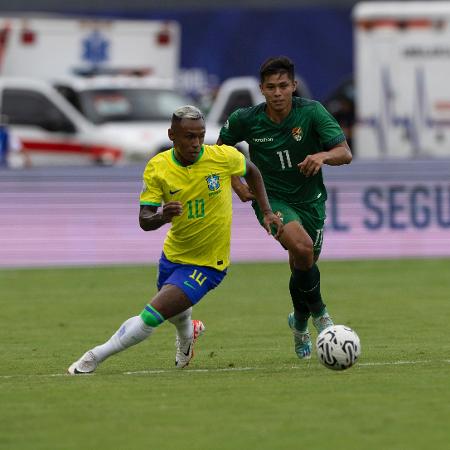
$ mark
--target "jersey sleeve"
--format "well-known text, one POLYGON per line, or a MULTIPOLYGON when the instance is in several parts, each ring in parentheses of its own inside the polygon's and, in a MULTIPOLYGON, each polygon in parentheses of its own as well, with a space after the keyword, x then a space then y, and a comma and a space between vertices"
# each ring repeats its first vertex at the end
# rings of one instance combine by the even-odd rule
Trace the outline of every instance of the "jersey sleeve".
POLYGON ((316 102, 315 121, 315 129, 319 136, 322 146, 325 150, 329 150, 345 140, 345 136, 341 128, 335 119, 326 109, 320 102, 316 102))
POLYGON ((147 205, 150 206, 160 206, 162 202, 163 194, 162 190, 158 181, 158 177, 156 175, 156 170, 154 165, 150 161, 144 171, 143 180, 143 185, 142 190, 140 196, 140 205, 143 206, 147 205))
POLYGON ((222 148, 226 153, 229 166, 229 171, 231 176, 245 176, 246 172, 246 160, 244 155, 235 148, 227 145, 223 145, 222 148))
POLYGON ((244 125, 241 116, 241 109, 238 109, 230 115, 226 122, 222 127, 219 135, 221 140, 223 144, 230 145, 234 145, 237 143, 245 140, 244 125))

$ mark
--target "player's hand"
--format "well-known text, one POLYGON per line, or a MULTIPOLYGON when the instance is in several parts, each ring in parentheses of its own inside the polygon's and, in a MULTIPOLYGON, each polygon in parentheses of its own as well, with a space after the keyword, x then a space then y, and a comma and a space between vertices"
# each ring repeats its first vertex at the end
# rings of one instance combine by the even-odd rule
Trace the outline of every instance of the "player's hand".
POLYGON ((162 214, 162 219, 167 222, 171 221, 173 217, 178 216, 180 216, 183 212, 183 210, 181 202, 176 201, 173 201, 166 203, 163 205, 162 214))
POLYGON ((324 156, 321 152, 316 154, 312 154, 307 156, 298 166, 301 173, 306 177, 314 176, 318 173, 321 168, 323 164, 324 156))
POLYGON ((247 184, 240 183, 239 187, 233 186, 233 188, 236 193, 242 202, 245 202, 255 200, 255 196, 247 184))
POLYGON ((281 235, 283 231, 283 223, 279 215, 276 214, 271 211, 270 212, 266 212, 264 215, 264 228, 267 230, 268 234, 272 234, 272 227, 276 227, 276 232, 274 236, 274 238, 278 240, 281 235))

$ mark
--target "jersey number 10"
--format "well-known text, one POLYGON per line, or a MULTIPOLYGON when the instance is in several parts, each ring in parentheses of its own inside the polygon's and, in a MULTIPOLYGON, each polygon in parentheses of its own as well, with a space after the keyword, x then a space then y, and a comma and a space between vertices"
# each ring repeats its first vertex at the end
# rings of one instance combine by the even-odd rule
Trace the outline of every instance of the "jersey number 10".
POLYGON ((188 219, 201 218, 205 217, 205 208, 204 199, 200 198, 202 199, 189 200, 187 203, 188 207, 188 219))

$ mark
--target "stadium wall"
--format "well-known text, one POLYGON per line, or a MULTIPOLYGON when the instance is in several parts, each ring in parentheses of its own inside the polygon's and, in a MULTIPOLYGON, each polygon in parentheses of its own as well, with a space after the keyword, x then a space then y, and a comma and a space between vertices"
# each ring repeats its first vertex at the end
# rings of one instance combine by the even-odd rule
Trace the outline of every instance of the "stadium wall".
MULTIPOLYGON (((19 171, 0 170, 0 267, 19 267, 75 265, 157 263, 167 226, 146 234, 138 227, 139 194, 141 185, 142 165, 119 168, 73 168, 34 169, 19 171)), ((430 161, 391 161, 369 162, 356 161, 349 166, 336 168, 326 167, 324 172, 329 191, 327 224, 322 259, 356 259, 430 257, 450 257, 450 160, 430 161)), ((257 224, 250 205, 241 203, 235 197, 231 252, 233 261, 271 261, 286 260, 286 255, 277 242, 267 237, 265 231, 257 224)))

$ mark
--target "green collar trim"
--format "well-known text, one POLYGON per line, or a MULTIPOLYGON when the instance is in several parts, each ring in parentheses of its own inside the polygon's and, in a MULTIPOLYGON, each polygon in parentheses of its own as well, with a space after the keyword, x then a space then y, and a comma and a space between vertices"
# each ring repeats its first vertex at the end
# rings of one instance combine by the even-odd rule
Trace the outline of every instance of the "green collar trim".
MULTIPOLYGON (((186 167, 188 166, 183 166, 180 161, 178 161, 175 155, 175 152, 173 147, 172 146, 171 153, 172 161, 177 165, 181 167, 186 167)), ((204 152, 204 147, 203 144, 201 150, 199 153, 195 161, 191 164, 189 165, 192 165, 199 161, 201 158, 204 152)))

